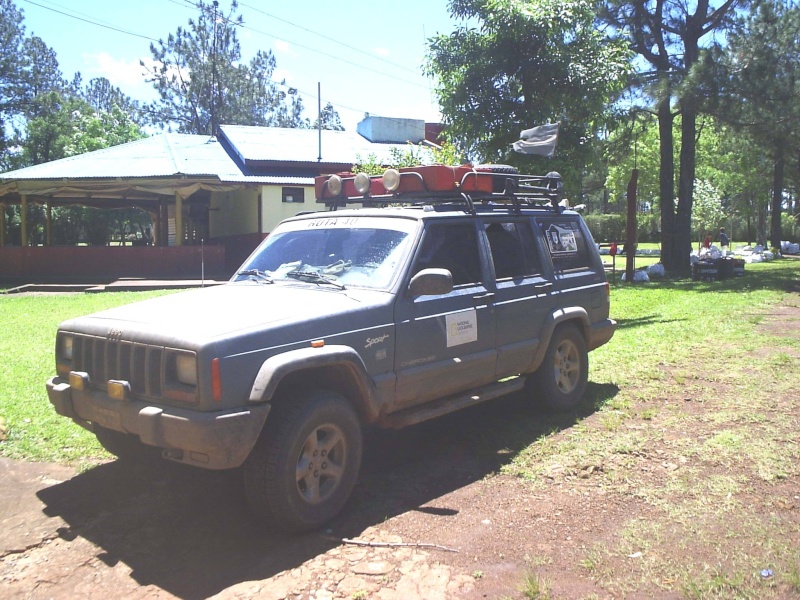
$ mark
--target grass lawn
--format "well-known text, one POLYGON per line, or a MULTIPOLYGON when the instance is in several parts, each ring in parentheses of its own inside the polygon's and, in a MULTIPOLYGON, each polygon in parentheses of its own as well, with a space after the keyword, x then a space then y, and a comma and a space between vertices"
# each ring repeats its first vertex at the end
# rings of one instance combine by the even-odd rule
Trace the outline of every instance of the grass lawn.
POLYGON ((78 464, 93 462, 100 458, 108 458, 91 433, 55 413, 47 398, 45 381, 55 374, 54 342, 57 325, 63 320, 146 298, 171 292, 157 291, 88 294, 18 295, 0 295, 0 312, 3 321, 0 330, 0 354, 3 358, 3 368, 0 372, 0 452, 5 457, 78 464))

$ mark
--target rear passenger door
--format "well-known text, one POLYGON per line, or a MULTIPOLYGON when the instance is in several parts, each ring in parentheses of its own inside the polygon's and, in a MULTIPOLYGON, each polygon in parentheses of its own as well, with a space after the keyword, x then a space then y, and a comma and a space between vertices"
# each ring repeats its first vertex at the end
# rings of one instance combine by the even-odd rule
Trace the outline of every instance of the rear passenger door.
POLYGON ((497 357, 495 379, 526 372, 540 343, 543 324, 552 307, 552 283, 543 275, 541 249, 536 243, 530 217, 492 217, 484 218, 483 225, 491 256, 491 265, 494 276, 494 301, 497 357))
POLYGON ((463 391, 490 382, 494 379, 496 358, 493 295, 486 283, 489 277, 485 249, 479 235, 478 223, 473 217, 461 220, 428 222, 405 284, 406 289, 399 294, 396 304, 395 318, 397 330, 395 370, 397 375, 395 410, 463 391), (407 290, 409 278, 425 268, 446 268, 453 274, 454 289, 450 294, 412 298, 407 290))
POLYGON ((559 294, 559 307, 581 307, 585 309, 590 321, 594 323, 607 317, 608 311, 608 294, 602 262, 598 254, 592 247, 594 243, 591 235, 579 216, 575 214, 563 214, 534 217, 535 226, 539 228, 553 267, 554 277, 554 293, 559 294))

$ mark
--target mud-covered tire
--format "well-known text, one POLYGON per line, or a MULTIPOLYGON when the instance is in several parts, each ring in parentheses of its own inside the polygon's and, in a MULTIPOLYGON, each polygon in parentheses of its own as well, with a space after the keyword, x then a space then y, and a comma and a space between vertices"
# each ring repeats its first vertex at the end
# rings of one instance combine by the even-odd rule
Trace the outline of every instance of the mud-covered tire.
POLYGON ((318 528, 340 512, 349 498, 360 469, 362 450, 362 431, 358 417, 351 405, 341 395, 327 391, 315 390, 299 392, 294 397, 284 397, 271 412, 260 437, 243 467, 245 497, 252 512, 259 520, 270 528, 293 533, 318 528))
POLYGON ((506 178, 502 175, 515 175, 519 173, 518 169, 510 165, 498 164, 482 164, 475 166, 476 170, 483 171, 488 171, 496 175, 492 179, 492 189, 493 193, 504 193, 506 190, 506 178))
POLYGON ((162 450, 142 443, 137 436, 124 433, 98 426, 94 426, 94 433, 98 441, 105 450, 119 459, 127 461, 148 462, 159 460, 161 459, 162 450))
POLYGON ((588 354, 584 338, 579 329, 573 324, 563 324, 556 329, 551 340, 542 363, 538 370, 527 378, 525 387, 528 395, 533 397, 534 401, 541 406, 554 412, 562 412, 573 410, 580 402, 585 391, 588 379, 588 354))
POLYGON ((518 174, 519 170, 515 167, 510 165, 500 164, 480 164, 475 167, 476 170, 490 171, 494 173, 507 174, 518 174))

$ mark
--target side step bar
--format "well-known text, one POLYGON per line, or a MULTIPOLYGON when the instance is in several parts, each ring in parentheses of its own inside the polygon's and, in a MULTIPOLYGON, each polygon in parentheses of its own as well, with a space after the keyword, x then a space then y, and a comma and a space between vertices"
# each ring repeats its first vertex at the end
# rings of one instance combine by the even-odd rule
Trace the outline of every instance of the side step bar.
POLYGON ((399 429, 407 426, 416 424, 486 401, 521 390, 525 382, 525 376, 520 376, 494 383, 459 394, 443 398, 439 400, 401 410, 384 416, 378 421, 378 425, 385 428, 399 429))

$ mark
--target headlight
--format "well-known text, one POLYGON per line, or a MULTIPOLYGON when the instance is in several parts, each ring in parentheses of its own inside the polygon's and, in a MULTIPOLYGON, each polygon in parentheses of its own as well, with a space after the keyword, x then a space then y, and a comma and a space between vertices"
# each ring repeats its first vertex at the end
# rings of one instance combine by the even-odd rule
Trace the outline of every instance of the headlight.
POLYGON ((60 358, 71 361, 73 357, 73 336, 71 335, 62 334, 59 339, 60 348, 59 349, 59 354, 60 358))
POLYGON ((185 385, 197 386, 197 369, 196 356, 193 354, 177 354, 175 358, 176 360, 176 375, 179 382, 185 385))

